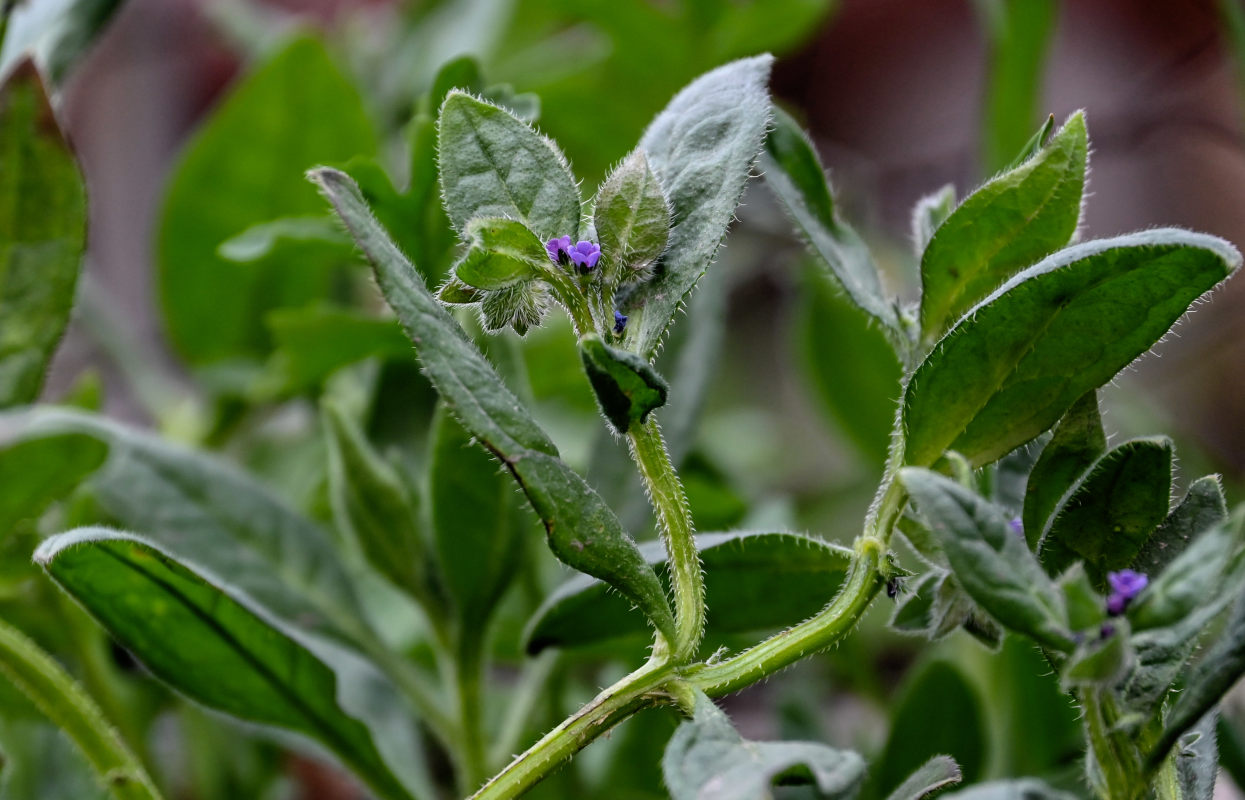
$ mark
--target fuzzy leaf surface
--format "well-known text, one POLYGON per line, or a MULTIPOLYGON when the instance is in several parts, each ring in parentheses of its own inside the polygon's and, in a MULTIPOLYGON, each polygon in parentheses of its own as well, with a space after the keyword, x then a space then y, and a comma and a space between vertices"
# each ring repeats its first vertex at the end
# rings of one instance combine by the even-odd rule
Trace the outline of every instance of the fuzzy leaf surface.
POLYGON ((635 150, 603 182, 597 194, 593 219, 603 256, 607 261, 608 269, 615 274, 643 270, 664 252, 668 241, 671 217, 669 205, 643 151, 635 150))
POLYGON ((1049 520, 1056 511, 1060 501, 1084 473, 1106 450, 1106 438, 1102 426, 1096 391, 1091 391, 1074 403, 1055 428, 1051 439, 1042 450, 1026 481, 1022 517, 1023 529, 1031 549, 1036 549, 1049 520))

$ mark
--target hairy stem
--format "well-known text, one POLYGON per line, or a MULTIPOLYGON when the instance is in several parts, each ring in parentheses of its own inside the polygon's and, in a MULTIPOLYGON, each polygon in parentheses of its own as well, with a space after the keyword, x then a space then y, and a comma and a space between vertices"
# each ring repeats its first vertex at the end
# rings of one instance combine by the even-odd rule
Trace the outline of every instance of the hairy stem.
POLYGON ((694 529, 686 496, 672 463, 655 418, 650 415, 646 423, 633 425, 627 433, 631 454, 638 467, 656 513, 663 542, 667 553, 675 604, 676 640, 672 644, 675 663, 685 663, 695 655, 703 632, 705 616, 703 573, 694 538, 694 529))
POLYGON ((117 800, 160 800, 160 795, 143 767, 105 718, 97 705, 56 661, 18 630, 0 620, 0 671, 52 721, 68 735, 81 751, 99 778, 117 800))
POLYGON ((454 680, 458 706, 458 727, 459 739, 458 758, 459 766, 458 775, 461 793, 465 795, 477 789, 488 776, 488 768, 483 727, 482 683, 484 667, 482 644, 477 637, 465 632, 456 655, 454 680))

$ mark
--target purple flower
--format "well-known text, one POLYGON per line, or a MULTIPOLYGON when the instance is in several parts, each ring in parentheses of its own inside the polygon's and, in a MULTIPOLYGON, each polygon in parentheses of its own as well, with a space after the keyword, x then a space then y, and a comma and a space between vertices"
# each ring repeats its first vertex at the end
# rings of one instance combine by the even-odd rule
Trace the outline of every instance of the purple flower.
POLYGON ((600 246, 589 241, 582 240, 569 250, 569 257, 581 273, 585 274, 591 271, 598 263, 600 256, 600 246))
POLYGON ((617 334, 622 334, 626 327, 629 317, 618 312, 620 311, 615 310, 614 315, 614 332, 617 334))
POLYGON ((1107 579, 1111 591, 1107 599, 1107 610, 1110 615, 1117 616, 1123 613, 1131 601, 1143 591, 1148 584, 1148 576, 1130 569, 1125 569, 1120 571, 1108 573, 1107 579))
POLYGON ((1024 537, 1024 529, 1022 521, 1019 517, 1010 520, 1009 525, 1012 531, 1019 536, 1024 537))
POLYGON ((569 235, 551 239, 546 244, 547 251, 551 259, 556 263, 564 265, 569 263, 571 256, 571 241, 569 235))

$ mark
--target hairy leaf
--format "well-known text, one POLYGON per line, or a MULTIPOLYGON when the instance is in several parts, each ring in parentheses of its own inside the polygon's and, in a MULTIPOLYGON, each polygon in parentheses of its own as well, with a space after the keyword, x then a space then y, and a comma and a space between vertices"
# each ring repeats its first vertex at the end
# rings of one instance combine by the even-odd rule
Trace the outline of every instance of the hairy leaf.
POLYGON ((672 217, 669 205, 643 151, 635 149, 605 180, 598 191, 594 206, 594 224, 604 259, 607 278, 612 279, 645 269, 665 251, 672 217))
POLYGON ((1027 479, 1022 516, 1023 531, 1031 549, 1036 549, 1050 519, 1057 509, 1060 501, 1084 473, 1106 450, 1106 438, 1102 427, 1096 391, 1091 391, 1075 402, 1056 427, 1052 438, 1042 450, 1027 479))
POLYGON ((545 247, 537 237, 521 223, 511 219, 487 217, 474 217, 467 224, 465 234, 471 248, 455 267, 454 274, 464 284, 481 290, 494 290, 535 279, 551 264, 545 247))
POLYGON ((962 778, 960 770, 954 759, 943 754, 931 758, 915 771, 887 796, 887 800, 923 800, 934 795, 942 789, 960 782, 962 778))
POLYGON ((1148 539, 1130 566, 1135 570, 1151 575, 1161 572, 1163 568, 1184 551, 1197 536, 1226 519, 1228 514, 1225 500, 1218 476, 1211 475, 1197 479, 1189 486, 1186 495, 1148 539))
POLYGON ((0 87, 0 408, 32 402, 38 398, 48 365, 68 323, 85 242, 87 220, 85 187, 75 159, 53 113, 43 82, 31 61, 19 65, 0 87))
POLYGON ((731 221, 763 140, 770 113, 767 85, 773 57, 765 55, 732 62, 706 73, 684 88, 652 122, 639 143, 671 207, 672 223, 666 254, 654 268, 653 278, 626 297, 622 311, 632 317, 627 329, 626 347, 651 361, 681 303, 713 260, 731 221))
POLYGON ((1156 230, 1069 247, 1016 276, 987 299, 945 336, 917 369, 904 392, 903 415, 907 464, 930 465, 951 448, 976 465, 987 464, 1044 432, 1087 392, 1102 385, 1159 340, 1194 301, 1240 266, 1240 253, 1220 238, 1173 229, 1156 230))
POLYGON ((580 339, 579 346, 581 359, 602 412, 620 434, 624 434, 634 425, 644 422, 649 412, 665 404, 669 389, 665 381, 648 362, 633 353, 608 346, 595 334, 589 334, 580 339))
POLYGON ((935 232, 952 213, 957 205, 955 187, 948 183, 935 192, 920 199, 914 207, 911 222, 911 234, 915 251, 918 258, 925 252, 935 232))

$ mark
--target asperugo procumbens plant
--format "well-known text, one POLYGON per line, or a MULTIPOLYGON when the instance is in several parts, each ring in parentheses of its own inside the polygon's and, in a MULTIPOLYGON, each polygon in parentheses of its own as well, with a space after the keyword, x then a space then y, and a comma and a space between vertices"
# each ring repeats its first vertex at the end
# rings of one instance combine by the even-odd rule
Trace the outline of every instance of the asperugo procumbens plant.
MULTIPOLYGON (((587 203, 561 151, 503 105, 457 89, 416 122, 414 141, 438 142, 437 170, 446 216, 463 245, 448 280, 431 290, 400 246, 402 218, 343 171, 322 167, 309 173, 364 256, 442 402, 432 439, 433 467, 422 490, 377 453, 343 404, 325 403, 332 512, 372 571, 425 608, 436 657, 431 669, 390 648, 370 624, 335 541, 233 467, 83 412, 30 409, 0 462, 7 480, 43 486, 42 507, 88 475, 93 513, 136 532, 86 526, 46 539, 34 559, 158 678, 208 708, 317 743, 386 800, 439 797, 423 758, 428 733, 452 760, 462 794, 482 799, 517 798, 618 723, 646 708, 666 705, 687 717, 670 740, 662 767, 674 800, 768 797, 775 782, 805 781, 824 797, 854 797, 866 777, 861 757, 816 743, 745 742, 710 699, 745 688, 842 640, 882 590, 896 599, 893 627, 937 639, 960 627, 992 645, 1008 630, 1038 645, 1085 717, 1087 784, 1097 798, 1209 798, 1217 761, 1213 732, 1217 702, 1245 668, 1245 541, 1214 476, 1197 480, 1171 509, 1171 442, 1149 437, 1107 448, 1095 394, 1241 263, 1236 249, 1214 237, 1169 228, 1072 245, 1081 213, 1088 146, 1083 115, 1041 129, 1015 164, 957 204, 950 188, 919 202, 913 219, 921 276, 920 302, 910 307, 887 295, 867 248, 839 216, 809 139, 767 97, 768 55, 716 68, 679 93, 587 203), (834 281, 885 332, 906 368, 893 440, 878 495, 850 549, 793 533, 694 534, 687 502, 657 422, 671 389, 652 365, 668 326, 714 257, 757 165, 834 281), (620 594, 653 633, 649 658, 488 778, 513 741, 486 742, 481 711, 487 622, 505 588, 509 562, 530 512, 497 477, 498 461, 541 522, 554 555, 583 574, 551 596, 527 628, 530 649, 603 637, 629 619, 598 612, 620 594), (485 329, 526 332, 559 306, 572 320, 584 369, 608 427, 626 442, 659 521, 660 547, 638 546, 603 499, 575 472, 455 316, 454 307, 475 307, 485 329), (702 634, 731 611, 729 601, 706 603, 704 574, 742 555, 760 571, 787 560, 822 578, 811 617, 789 617, 809 599, 776 592, 749 618, 787 629, 736 653, 705 653, 702 634), (902 538, 920 558, 914 572, 901 569, 892 550, 902 538)), ((6 230, 5 268, 75 276, 85 222, 80 176, 54 130, 33 71, 18 71, 4 87, 3 141, 23 143, 40 181, 0 169, 0 196, 15 204, 38 188, 42 213, 6 230)), ((155 798, 156 790, 90 699, 30 642, 0 627, 0 669, 71 735, 117 797, 155 798)), ((33 326, 21 361, 4 356, 0 387, 9 404, 32 401, 55 337, 33 326)), ((924 798, 959 780, 956 764, 944 755, 930 760, 889 795, 896 800, 924 798)), ((974 786, 965 798, 1064 797, 1035 780, 974 786)), ((512 702, 520 721, 532 699, 519 692, 512 702)))

